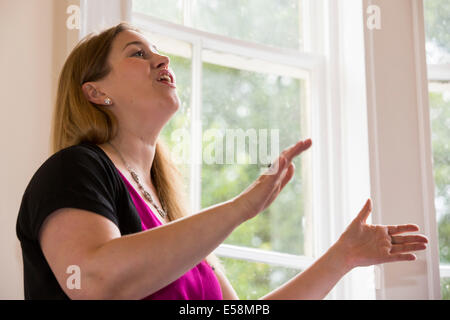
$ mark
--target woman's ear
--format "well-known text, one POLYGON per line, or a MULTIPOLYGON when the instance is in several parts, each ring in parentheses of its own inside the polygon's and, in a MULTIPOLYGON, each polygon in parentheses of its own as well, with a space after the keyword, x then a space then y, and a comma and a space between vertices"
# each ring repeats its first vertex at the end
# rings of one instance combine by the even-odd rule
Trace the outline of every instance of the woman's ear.
POLYGON ((105 99, 109 97, 108 96, 97 88, 96 84, 91 82, 87 82, 82 85, 82 90, 86 98, 86 99, 95 104, 100 105, 105 105, 105 99))

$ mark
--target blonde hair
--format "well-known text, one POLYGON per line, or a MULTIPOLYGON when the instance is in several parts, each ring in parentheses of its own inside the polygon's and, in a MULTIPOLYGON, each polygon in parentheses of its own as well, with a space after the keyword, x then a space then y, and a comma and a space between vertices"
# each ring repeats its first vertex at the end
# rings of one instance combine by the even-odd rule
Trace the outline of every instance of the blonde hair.
MULTIPOLYGON (((90 142, 96 144, 102 144, 108 142, 117 135, 118 127, 118 121, 111 111, 88 100, 82 90, 82 84, 89 81, 99 81, 109 74, 111 67, 108 62, 108 57, 114 40, 119 33, 129 29, 143 34, 139 29, 125 22, 121 22, 117 25, 105 30, 98 34, 91 33, 85 37, 77 44, 68 57, 60 73, 56 101, 53 114, 51 140, 53 153, 65 148, 84 142, 90 142)), ((162 206, 167 213, 170 222, 188 215, 186 198, 180 172, 172 160, 168 151, 162 140, 158 139, 156 150, 150 174, 162 206)), ((207 256, 207 261, 212 265, 218 267, 223 271, 223 267, 215 254, 207 256)))

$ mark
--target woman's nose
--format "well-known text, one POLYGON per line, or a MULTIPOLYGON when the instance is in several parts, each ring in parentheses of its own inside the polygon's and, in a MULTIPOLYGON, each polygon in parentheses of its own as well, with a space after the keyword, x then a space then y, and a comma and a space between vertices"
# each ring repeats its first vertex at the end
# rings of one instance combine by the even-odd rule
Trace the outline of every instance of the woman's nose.
POLYGON ((162 68, 168 68, 168 67, 170 63, 170 58, 166 56, 157 54, 154 54, 153 56, 152 67, 157 69, 162 68))

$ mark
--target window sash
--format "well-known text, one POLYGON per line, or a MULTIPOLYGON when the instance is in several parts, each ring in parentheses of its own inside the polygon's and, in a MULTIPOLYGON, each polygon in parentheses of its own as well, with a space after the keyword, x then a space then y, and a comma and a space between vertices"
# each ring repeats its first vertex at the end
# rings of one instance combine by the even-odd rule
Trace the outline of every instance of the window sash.
POLYGON ((439 269, 440 267, 440 275, 441 279, 444 278, 450 278, 450 264, 440 264, 439 269))
POLYGON ((450 64, 428 64, 427 69, 428 67, 428 80, 431 81, 450 81, 450 64))
MULTIPOLYGON (((201 144, 202 74, 202 65, 204 61, 202 54, 207 50, 215 51, 240 57, 257 59, 306 71, 295 75, 298 79, 306 78, 311 90, 311 102, 309 108, 320 103, 320 82, 323 82, 323 68, 324 60, 322 56, 302 52, 290 49, 276 48, 256 43, 249 42, 220 35, 212 34, 183 25, 173 23, 137 12, 131 14, 132 23, 144 31, 156 34, 188 43, 192 46, 192 84, 191 107, 191 123, 192 127, 191 138, 192 153, 190 178, 191 205, 191 212, 197 212, 201 210, 201 157, 202 153, 201 144)), ((312 257, 288 254, 274 251, 269 251, 233 245, 222 244, 216 249, 217 254, 232 258, 249 260, 299 269, 306 268, 312 261, 312 257)), ((189 12, 185 12, 185 18, 189 21, 189 12)))
POLYGON ((310 257, 295 255, 284 253, 240 246, 226 244, 222 244, 215 251, 216 254, 224 257, 234 258, 251 262, 260 262, 272 265, 301 270, 304 270, 310 266, 314 261, 314 259, 310 257))
MULTIPOLYGON (((428 81, 430 82, 437 81, 435 82, 446 81, 450 81, 450 64, 427 64, 428 76, 428 81)), ((441 264, 443 263, 439 264, 440 277, 441 279, 446 278, 450 278, 450 264, 441 264)))
POLYGON ((279 48, 232 38, 221 35, 213 34, 178 24, 176 24, 160 19, 137 12, 133 12, 132 17, 132 22, 140 28, 182 41, 188 42, 194 45, 197 43, 201 45, 202 49, 209 49, 244 57, 270 61, 277 63, 309 70, 314 69, 317 65, 322 63, 323 57, 319 55, 307 53, 291 49, 279 48))

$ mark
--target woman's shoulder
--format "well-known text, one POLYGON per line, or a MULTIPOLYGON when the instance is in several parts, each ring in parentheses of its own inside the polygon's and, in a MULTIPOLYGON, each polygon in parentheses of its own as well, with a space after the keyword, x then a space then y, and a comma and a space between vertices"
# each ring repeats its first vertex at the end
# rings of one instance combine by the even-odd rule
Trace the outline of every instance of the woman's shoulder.
POLYGON ((96 144, 88 142, 81 142, 81 143, 64 148, 52 154, 41 164, 36 173, 56 170, 60 172, 62 171, 84 169, 99 170, 103 169, 107 170, 110 169, 108 165, 108 160, 106 156, 96 144))
POLYGON ((38 190, 46 189, 46 186, 52 186, 58 189, 64 185, 76 183, 82 184, 93 181, 100 180, 110 188, 114 188, 117 183, 117 175, 114 171, 114 169, 107 157, 97 145, 89 142, 82 142, 82 143, 64 148, 56 152, 46 159, 36 171, 31 178, 29 184, 26 189, 25 193, 38 190))
POLYGON ((103 151, 95 144, 90 142, 80 142, 79 144, 73 145, 62 149, 56 152, 49 157, 46 162, 59 161, 65 161, 75 159, 79 159, 95 161, 104 161, 105 159, 103 151))
POLYGON ((116 222, 116 206, 122 203, 123 188, 120 184, 120 178, 108 162, 106 156, 99 147, 91 143, 81 143, 60 150, 51 155, 38 169, 33 175, 24 191, 18 217, 17 232, 20 239, 27 235, 35 240, 39 228, 44 218, 56 209, 66 207, 77 208, 99 213, 109 217, 116 222))

